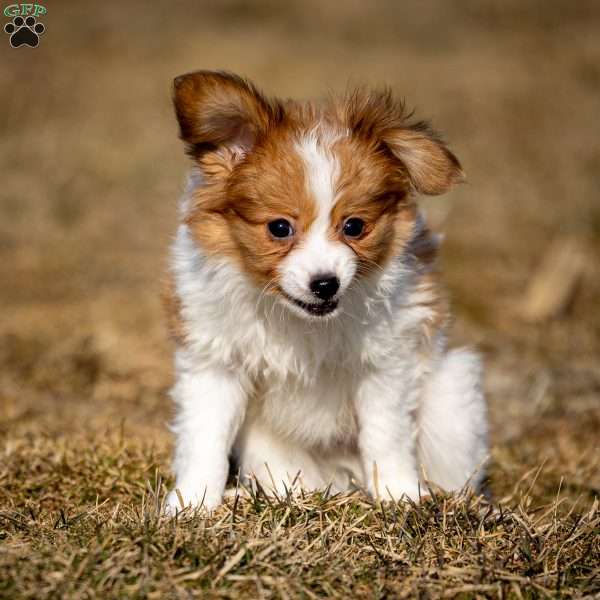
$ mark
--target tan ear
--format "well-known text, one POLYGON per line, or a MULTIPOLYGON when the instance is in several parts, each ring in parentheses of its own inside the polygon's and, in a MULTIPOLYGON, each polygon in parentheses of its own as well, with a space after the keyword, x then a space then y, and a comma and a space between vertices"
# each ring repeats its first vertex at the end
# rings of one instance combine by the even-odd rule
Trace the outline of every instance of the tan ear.
POLYGON ((464 182, 465 176, 458 159, 425 123, 420 123, 406 128, 399 128, 382 132, 382 139, 395 156, 405 165, 416 192, 428 195, 438 195, 447 192, 454 184, 464 182))
POLYGON ((464 173, 458 160, 436 133, 432 130, 426 122, 409 123, 410 114, 406 112, 404 104, 394 99, 390 91, 367 92, 362 88, 351 93, 346 100, 346 119, 351 129, 355 134, 374 139, 388 149, 404 166, 413 187, 419 193, 429 195, 438 195, 446 192, 455 184, 465 181, 464 173))
POLYGON ((226 146, 236 154, 243 155, 250 150, 258 138, 266 132, 271 125, 281 118, 281 109, 279 105, 266 99, 249 81, 230 73, 207 71, 198 71, 177 77, 174 81, 173 99, 182 139, 186 142, 190 153, 197 156, 210 149, 226 146))

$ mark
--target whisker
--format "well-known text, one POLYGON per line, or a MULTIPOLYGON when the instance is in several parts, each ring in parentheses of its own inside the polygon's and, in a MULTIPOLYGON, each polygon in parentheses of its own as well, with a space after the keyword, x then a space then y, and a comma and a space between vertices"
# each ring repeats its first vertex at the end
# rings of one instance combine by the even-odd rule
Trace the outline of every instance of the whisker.
MULTIPOLYGON (((255 315, 258 316, 259 304, 266 298, 266 294, 270 287, 272 286, 276 279, 276 277, 274 277, 269 280, 266 283, 262 288, 259 293, 257 300, 255 304, 255 315)), ((265 314, 267 321, 269 320, 269 317, 265 314)))

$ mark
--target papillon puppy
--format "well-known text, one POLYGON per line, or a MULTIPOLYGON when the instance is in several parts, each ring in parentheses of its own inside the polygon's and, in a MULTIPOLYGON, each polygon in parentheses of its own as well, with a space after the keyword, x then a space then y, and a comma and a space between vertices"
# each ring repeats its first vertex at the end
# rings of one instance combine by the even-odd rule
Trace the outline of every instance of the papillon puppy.
POLYGON ((437 280, 435 261, 439 239, 428 230, 417 204, 419 194, 441 195, 464 177, 458 160, 426 122, 415 122, 389 91, 358 90, 317 103, 267 98, 248 80, 225 72, 198 71, 174 79, 174 103, 181 136, 193 162, 171 258, 166 302, 175 344, 175 384, 171 392, 177 408, 173 429, 176 439, 174 466, 176 483, 166 502, 171 513, 187 505, 214 508, 222 502, 228 477, 234 473, 245 486, 259 485, 269 493, 286 494, 300 489, 341 491, 359 488, 379 499, 418 499, 431 483, 447 490, 480 486, 487 449, 487 426, 479 357, 467 349, 447 349, 448 306, 437 280))

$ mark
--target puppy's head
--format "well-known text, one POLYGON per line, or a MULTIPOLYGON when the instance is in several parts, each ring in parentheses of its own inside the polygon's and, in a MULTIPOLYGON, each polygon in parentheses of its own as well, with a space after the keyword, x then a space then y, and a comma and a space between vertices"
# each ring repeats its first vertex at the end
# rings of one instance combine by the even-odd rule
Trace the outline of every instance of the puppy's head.
POLYGON ((267 99, 249 82, 231 74, 200 71, 176 78, 174 88, 174 101, 182 137, 204 180, 195 191, 185 220, 204 252, 234 261, 265 293, 272 294, 298 315, 316 320, 335 316, 353 282, 378 275, 392 257, 402 254, 414 233, 416 214, 414 196, 419 193, 433 195, 443 193, 463 177, 458 160, 425 123, 408 124, 402 103, 395 101, 389 92, 356 91, 343 98, 317 105, 267 99))

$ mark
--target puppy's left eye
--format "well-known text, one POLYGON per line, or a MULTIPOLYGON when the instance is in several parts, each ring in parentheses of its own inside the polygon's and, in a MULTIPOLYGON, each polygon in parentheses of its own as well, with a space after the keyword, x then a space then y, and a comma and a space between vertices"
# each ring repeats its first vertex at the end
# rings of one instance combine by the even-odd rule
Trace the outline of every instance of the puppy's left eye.
POLYGON ((365 224, 363 220, 359 218, 350 218, 345 221, 343 228, 343 232, 346 237, 352 238, 356 238, 360 236, 363 232, 365 224))

